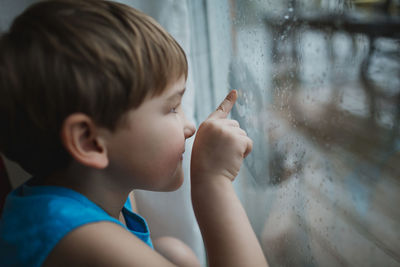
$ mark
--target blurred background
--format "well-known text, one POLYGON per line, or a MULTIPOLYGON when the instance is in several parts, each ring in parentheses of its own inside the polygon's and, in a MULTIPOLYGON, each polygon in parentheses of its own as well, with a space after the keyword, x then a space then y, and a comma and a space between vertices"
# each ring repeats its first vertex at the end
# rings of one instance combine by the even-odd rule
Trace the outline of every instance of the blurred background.
POLYGON ((254 150, 246 160, 236 186, 271 266, 400 266, 400 144, 399 128, 400 118, 400 1, 378 0, 260 0, 229 0, 225 4, 208 1, 209 14, 223 13, 226 17, 209 16, 209 29, 211 57, 211 67, 215 76, 214 90, 226 92, 226 88, 239 90, 239 100, 232 114, 254 141, 254 150), (226 44, 220 45, 225 32, 226 44))

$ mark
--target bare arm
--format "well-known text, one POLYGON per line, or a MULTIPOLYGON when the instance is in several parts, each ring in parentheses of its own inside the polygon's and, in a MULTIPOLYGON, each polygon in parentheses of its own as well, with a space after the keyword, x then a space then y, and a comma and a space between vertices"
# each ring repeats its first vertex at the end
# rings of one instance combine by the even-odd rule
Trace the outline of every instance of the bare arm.
POLYGON ((98 223, 93 223, 82 226, 72 231, 59 242, 49 255, 43 265, 44 267, 49 266, 57 266, 61 267, 74 266, 113 266, 117 267, 134 266, 138 266, 142 267, 147 266, 176 266, 159 254, 153 250, 146 244, 128 231, 119 225, 111 222, 100 222, 98 223))
POLYGON ((210 266, 268 266, 261 248, 244 210, 234 190, 232 183, 239 171, 243 160, 252 149, 252 141, 248 138, 246 133, 241 129, 236 121, 226 119, 237 98, 237 91, 232 91, 221 104, 217 110, 200 126, 193 146, 191 166, 192 199, 194 211, 203 236, 210 266))

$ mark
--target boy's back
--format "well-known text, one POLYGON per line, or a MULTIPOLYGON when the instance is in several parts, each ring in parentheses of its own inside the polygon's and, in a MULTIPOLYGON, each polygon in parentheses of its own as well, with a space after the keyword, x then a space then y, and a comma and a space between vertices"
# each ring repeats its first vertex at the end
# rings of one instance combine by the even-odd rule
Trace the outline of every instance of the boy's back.
MULTIPOLYGON (((185 54, 175 40, 152 19, 140 12, 122 4, 99 0, 57 0, 40 2, 27 10, 15 20, 9 31, 2 36, 0 42, 0 123, 6 127, 0 133, 0 148, 3 153, 33 175, 32 179, 9 195, 0 224, 0 248, 2 261, 9 265, 58 266, 84 265, 103 266, 167 266, 183 262, 167 254, 160 255, 153 250, 146 222, 124 206, 130 192, 135 189, 162 191, 176 190, 183 182, 182 159, 186 139, 192 137, 196 129, 186 118, 181 107, 187 75, 187 63, 185 54)), ((251 150, 253 144, 236 121, 226 119, 237 97, 236 91, 232 91, 218 108, 199 128, 193 147, 191 166, 192 200, 195 213, 200 226, 211 266, 266 265, 263 254, 231 183, 236 176, 244 159, 251 150)))

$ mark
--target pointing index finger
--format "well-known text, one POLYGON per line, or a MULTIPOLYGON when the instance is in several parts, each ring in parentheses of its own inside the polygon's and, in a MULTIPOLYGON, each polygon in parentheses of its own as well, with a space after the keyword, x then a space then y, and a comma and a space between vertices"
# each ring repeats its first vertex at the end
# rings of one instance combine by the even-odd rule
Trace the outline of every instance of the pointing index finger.
POLYGON ((237 99, 237 91, 235 90, 231 90, 222 102, 214 112, 210 114, 209 118, 222 118, 220 119, 227 118, 227 117, 231 110, 233 106, 237 99))

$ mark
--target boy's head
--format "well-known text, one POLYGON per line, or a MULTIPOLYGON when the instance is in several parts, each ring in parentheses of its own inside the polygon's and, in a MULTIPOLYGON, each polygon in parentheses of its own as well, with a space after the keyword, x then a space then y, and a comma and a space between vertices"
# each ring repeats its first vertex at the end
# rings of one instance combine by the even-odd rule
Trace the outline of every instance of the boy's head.
POLYGON ((127 111, 140 105, 147 96, 153 96, 161 94, 168 84, 175 81, 183 75, 187 76, 187 62, 183 50, 171 36, 150 17, 134 9, 122 4, 100 0, 56 0, 41 2, 30 7, 14 21, 9 31, 2 35, 0 41, 0 145, 1 152, 11 159, 16 161, 26 170, 35 175, 45 175, 68 166, 71 159, 61 143, 60 132, 64 120, 71 114, 79 112, 88 115, 99 126, 114 131, 120 124, 127 111))

